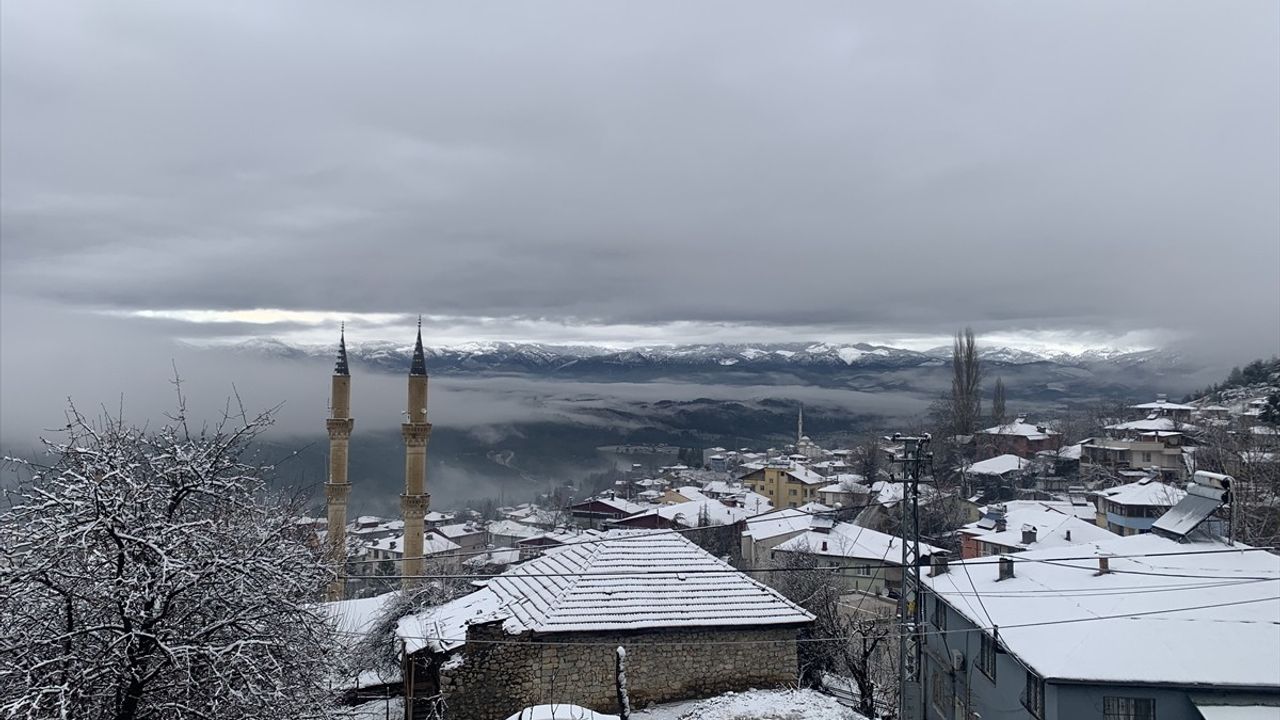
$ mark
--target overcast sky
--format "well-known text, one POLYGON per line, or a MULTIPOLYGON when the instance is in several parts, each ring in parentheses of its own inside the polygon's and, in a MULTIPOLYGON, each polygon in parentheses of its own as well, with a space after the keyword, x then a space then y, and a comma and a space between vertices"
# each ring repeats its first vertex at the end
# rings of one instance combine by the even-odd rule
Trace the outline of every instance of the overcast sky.
POLYGON ((1066 345, 1183 343, 1233 364, 1280 351, 1280 7, 1274 0, 1216 2, 959 2, 920 3, 580 2, 61 2, 6 0, 0 7, 0 301, 4 383, 45 381, 18 354, 67 355, 105 347, 118 356, 176 337, 275 335, 332 329, 337 318, 402 334, 419 311, 441 341, 482 338, 625 344, 721 339, 935 338, 969 323, 987 337, 1041 339, 1066 345))

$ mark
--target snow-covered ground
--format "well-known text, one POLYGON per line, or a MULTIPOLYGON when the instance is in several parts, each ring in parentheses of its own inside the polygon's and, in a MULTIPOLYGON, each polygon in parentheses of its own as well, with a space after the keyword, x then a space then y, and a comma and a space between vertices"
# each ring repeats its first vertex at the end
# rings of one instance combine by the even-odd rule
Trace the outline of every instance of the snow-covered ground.
MULTIPOLYGON (((842 705, 833 697, 811 690, 751 690, 739 693, 728 693, 712 698, 659 705, 632 711, 632 720, 867 720, 865 717, 842 705)), ((512 716, 509 720, 616 720, 616 716, 598 713, 570 704, 534 706, 512 716)))
POLYGON ((752 690, 739 693, 729 693, 708 699, 668 704, 637 710, 631 714, 634 720, 866 720, 866 718, 841 704, 833 697, 811 690, 752 690))

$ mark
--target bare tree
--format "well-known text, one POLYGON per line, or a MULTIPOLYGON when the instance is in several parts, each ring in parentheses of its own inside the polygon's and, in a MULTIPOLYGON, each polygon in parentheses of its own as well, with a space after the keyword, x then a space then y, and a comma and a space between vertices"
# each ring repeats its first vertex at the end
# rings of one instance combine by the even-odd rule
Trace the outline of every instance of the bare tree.
POLYGON ((1007 417, 1006 412, 1006 391, 1001 377, 997 377, 993 387, 992 400, 992 420, 996 426, 1000 426, 1004 425, 1007 417))
POLYGON ((888 717, 886 710, 896 707, 898 688, 896 625, 894 611, 873 601, 864 608, 863 595, 844 595, 836 569, 822 568, 820 558, 815 554, 799 552, 780 553, 773 566, 781 572, 770 573, 770 580, 781 593, 814 615, 815 622, 803 631, 798 648, 802 682, 811 685, 821 685, 827 673, 852 679, 858 690, 858 711, 869 717, 888 717), (846 602, 845 597, 859 599, 846 602))
POLYGON ((1231 490, 1231 508, 1235 539, 1250 545, 1275 547, 1280 541, 1280 464, 1277 460, 1280 449, 1258 442, 1257 437, 1269 437, 1269 433, 1256 433, 1250 418, 1237 419, 1233 426, 1214 426, 1205 432, 1193 456, 1195 469, 1227 474, 1234 478, 1231 490))
POLYGON ((322 716, 331 701, 321 685, 332 669, 333 631, 313 602, 333 574, 294 533, 292 509, 264 494, 264 476, 269 469, 242 461, 247 444, 270 423, 270 415, 228 417, 211 429, 191 431, 181 410, 171 423, 153 432, 134 428, 115 418, 92 424, 71 407, 65 441, 46 444, 57 460, 49 467, 26 466, 32 474, 11 494, 0 518, 0 714, 8 718, 297 718, 322 716))

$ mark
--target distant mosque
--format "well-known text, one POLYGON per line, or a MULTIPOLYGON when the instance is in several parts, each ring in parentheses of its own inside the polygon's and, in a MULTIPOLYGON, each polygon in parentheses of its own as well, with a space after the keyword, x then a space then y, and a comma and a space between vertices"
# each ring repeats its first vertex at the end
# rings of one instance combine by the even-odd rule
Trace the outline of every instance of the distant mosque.
MULTIPOLYGON (((419 318, 416 341, 408 377, 406 421, 401 426, 405 447, 405 492, 400 496, 404 532, 403 587, 415 585, 422 573, 424 533, 424 518, 430 505, 430 496, 426 491, 427 446, 432 428, 427 415, 428 379, 419 318)), ((355 421, 350 414, 350 373, 345 344, 345 324, 341 328, 337 360, 331 382, 331 413, 325 424, 329 437, 329 470, 325 490, 327 513, 327 556, 337 570, 337 576, 328 589, 329 600, 345 599, 345 584, 347 506, 351 488, 348 478, 348 445, 355 421)))
POLYGON ((797 425, 797 439, 795 447, 795 454, 804 456, 807 460, 816 460, 821 459, 824 455, 823 449, 813 442, 810 437, 804 434, 803 421, 803 404, 801 403, 798 408, 797 425))

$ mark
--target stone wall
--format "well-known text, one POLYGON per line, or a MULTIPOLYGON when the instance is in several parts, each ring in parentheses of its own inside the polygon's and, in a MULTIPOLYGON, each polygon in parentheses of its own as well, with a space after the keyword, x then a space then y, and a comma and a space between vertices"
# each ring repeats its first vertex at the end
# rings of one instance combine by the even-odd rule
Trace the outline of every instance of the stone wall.
POLYGON ((496 624, 471 626, 460 658, 453 658, 440 669, 440 687, 450 720, 502 720, 526 706, 554 702, 572 703, 608 713, 616 713, 615 647, 626 647, 628 687, 633 708, 642 708, 651 703, 705 697, 732 691, 785 685, 797 681, 796 628, 651 630, 622 633, 573 633, 546 635, 508 635, 496 624))

